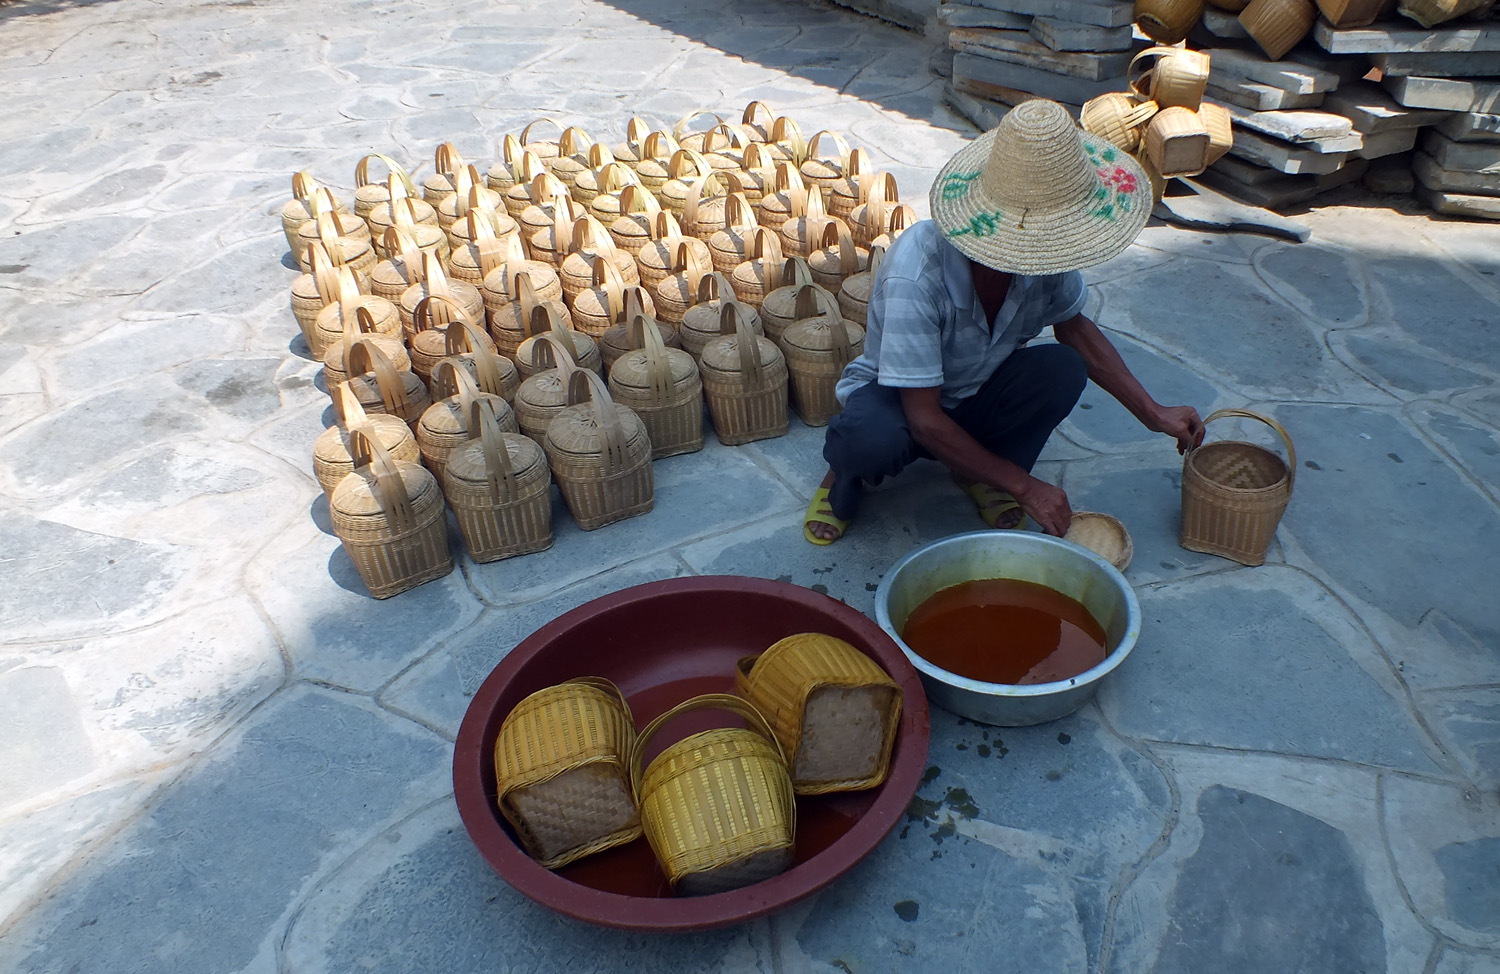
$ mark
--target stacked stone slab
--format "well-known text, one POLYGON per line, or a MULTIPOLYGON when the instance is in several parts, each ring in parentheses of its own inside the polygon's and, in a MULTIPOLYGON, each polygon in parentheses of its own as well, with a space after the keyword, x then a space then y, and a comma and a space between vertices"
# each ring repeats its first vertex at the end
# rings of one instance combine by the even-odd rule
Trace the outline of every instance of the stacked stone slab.
POLYGON ((1010 107, 1028 98, 1043 97, 1063 103, 1076 115, 1083 103, 1099 94, 1125 88, 1124 78, 1133 52, 1145 43, 1132 37, 1132 4, 1126 0, 944 0, 938 8, 938 25, 947 35, 949 48, 954 52, 947 100, 980 128, 991 128, 1010 107))

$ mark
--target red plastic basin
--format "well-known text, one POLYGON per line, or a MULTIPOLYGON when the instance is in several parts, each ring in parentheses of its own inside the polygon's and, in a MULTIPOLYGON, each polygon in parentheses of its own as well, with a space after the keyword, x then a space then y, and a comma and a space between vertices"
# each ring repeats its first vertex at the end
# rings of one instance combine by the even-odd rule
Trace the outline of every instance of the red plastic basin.
MULTIPOLYGON (((740 923, 779 909, 829 884, 870 853, 902 818, 924 771, 930 732, 927 705, 917 674, 895 643, 872 621, 836 599, 787 583, 733 576, 679 578, 629 588, 571 610, 527 637, 491 672, 470 703, 456 741, 453 770, 456 803, 469 835, 483 857, 502 878, 532 900, 571 917, 599 925, 641 931, 689 931, 740 923), (874 658, 903 687, 903 711, 888 778, 880 787, 866 791, 798 799, 797 864, 782 875, 742 889, 703 897, 672 897, 643 839, 552 872, 539 866, 519 847, 497 808, 492 750, 502 721, 520 700, 539 689, 582 675, 604 676, 618 684, 640 726, 690 695, 732 689, 735 662, 799 632, 821 632, 844 639, 874 658)), ((697 729, 738 724, 731 715, 697 711, 674 720, 657 736, 651 752, 697 729)))

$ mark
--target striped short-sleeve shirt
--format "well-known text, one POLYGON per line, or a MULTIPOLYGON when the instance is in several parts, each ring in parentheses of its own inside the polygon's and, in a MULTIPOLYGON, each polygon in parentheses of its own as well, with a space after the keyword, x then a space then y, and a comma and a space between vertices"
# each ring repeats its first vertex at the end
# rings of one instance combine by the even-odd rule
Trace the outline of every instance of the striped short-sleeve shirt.
POLYGON ((1068 320, 1080 313, 1086 301, 1083 280, 1078 271, 1042 276, 1014 275, 1003 304, 991 325, 974 287, 969 259, 943 238, 937 226, 927 219, 908 228, 896 241, 882 263, 868 303, 866 342, 863 353, 846 367, 835 392, 842 403, 858 388, 872 381, 888 387, 924 388, 941 387, 941 403, 946 409, 973 395, 1014 350, 1035 337, 1045 328, 1068 320))

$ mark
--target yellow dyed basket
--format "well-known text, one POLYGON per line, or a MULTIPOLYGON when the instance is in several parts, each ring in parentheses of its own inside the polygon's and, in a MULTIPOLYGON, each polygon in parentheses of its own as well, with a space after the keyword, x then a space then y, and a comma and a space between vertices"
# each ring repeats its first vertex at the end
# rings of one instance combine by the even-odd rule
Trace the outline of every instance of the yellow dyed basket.
POLYGON ((764 717, 744 700, 731 694, 707 694, 682 702, 650 723, 637 737, 631 758, 631 773, 644 834, 676 893, 702 896, 740 888, 775 876, 793 865, 795 844, 795 798, 784 755, 764 717), (642 773, 646 745, 667 722, 684 713, 703 709, 725 709, 743 717, 751 729, 719 728, 693 734, 668 746, 642 773))
POLYGON ((756 658, 740 661, 736 689, 765 717, 789 759, 793 786, 797 794, 820 794, 867 789, 878 785, 886 779, 901 714, 902 700, 900 686, 871 659, 848 642, 827 635, 806 633, 783 638, 756 658))
POLYGON ((555 869, 590 854, 634 840, 642 831, 632 791, 628 762, 636 741, 633 719, 627 703, 614 683, 598 677, 583 677, 530 694, 513 709, 502 724, 494 749, 498 808, 515 831, 524 849, 544 867, 555 869))

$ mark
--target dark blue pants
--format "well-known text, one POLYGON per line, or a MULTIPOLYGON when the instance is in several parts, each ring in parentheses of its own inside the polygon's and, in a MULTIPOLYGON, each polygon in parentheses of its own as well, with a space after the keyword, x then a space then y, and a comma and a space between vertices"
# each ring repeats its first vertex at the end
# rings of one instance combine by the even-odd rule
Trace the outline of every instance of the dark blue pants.
MULTIPOLYGON (((1074 408, 1087 382, 1087 368, 1081 357, 1069 346, 1051 343, 1021 348, 1011 354, 973 396, 944 412, 988 450, 1030 472, 1051 433, 1074 408)), ((896 474, 916 459, 933 459, 911 436, 898 389, 872 382, 852 393, 842 412, 828 423, 823 456, 836 476, 829 497, 834 515, 847 521, 857 512, 861 480, 875 481, 896 474)))

